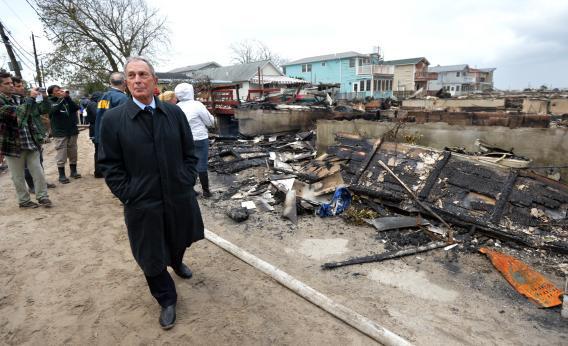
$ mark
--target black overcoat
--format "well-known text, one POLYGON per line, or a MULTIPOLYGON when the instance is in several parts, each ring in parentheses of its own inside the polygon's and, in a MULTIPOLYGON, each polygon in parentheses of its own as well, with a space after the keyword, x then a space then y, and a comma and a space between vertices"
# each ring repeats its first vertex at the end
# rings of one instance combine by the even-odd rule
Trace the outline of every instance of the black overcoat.
POLYGON ((139 108, 130 98, 126 103, 107 111, 101 126, 101 140, 99 146, 99 164, 108 186, 112 192, 124 205, 125 220, 132 252, 138 264, 147 276, 154 276, 162 272, 166 266, 177 266, 176 259, 194 242, 204 238, 204 227, 200 211, 193 188, 197 175, 192 134, 183 111, 178 107, 155 99, 156 107, 153 115, 139 108))

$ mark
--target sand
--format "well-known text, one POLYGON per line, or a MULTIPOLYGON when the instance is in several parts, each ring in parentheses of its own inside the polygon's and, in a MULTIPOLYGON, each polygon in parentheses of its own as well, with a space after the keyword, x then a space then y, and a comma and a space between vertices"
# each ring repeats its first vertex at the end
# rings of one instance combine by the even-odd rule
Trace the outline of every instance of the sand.
MULTIPOLYGON (((161 331, 158 321, 159 308, 149 293, 144 277, 131 255, 120 202, 110 194, 103 180, 93 178, 92 159, 93 148, 84 130, 79 139, 80 160, 78 166, 84 177, 48 191, 55 207, 19 210, 9 174, 0 175, 0 344, 14 345, 19 344, 43 345, 176 344, 209 345, 230 344, 263 345, 272 344, 343 345, 368 345, 374 341, 302 299, 264 275, 205 240, 197 243, 188 250, 184 261, 195 271, 192 279, 184 280, 174 276, 178 291, 178 318, 176 326, 170 331, 161 331)), ((279 217, 278 212, 256 212, 244 223, 236 224, 225 216, 224 209, 236 201, 200 199, 206 226, 216 233, 280 268, 337 301, 376 321, 414 343, 423 345, 462 344, 559 345, 566 342, 568 335, 567 323, 556 310, 541 310, 513 291, 484 257, 473 253, 451 257, 442 250, 404 259, 326 271, 319 268, 323 262, 382 250, 384 245, 373 238, 374 232, 371 228, 349 226, 337 218, 322 220, 310 215, 301 216, 297 227, 279 217)), ((53 145, 48 143, 45 147, 45 169, 48 181, 57 181, 53 145)), ((212 177, 217 198, 225 188, 212 177)))

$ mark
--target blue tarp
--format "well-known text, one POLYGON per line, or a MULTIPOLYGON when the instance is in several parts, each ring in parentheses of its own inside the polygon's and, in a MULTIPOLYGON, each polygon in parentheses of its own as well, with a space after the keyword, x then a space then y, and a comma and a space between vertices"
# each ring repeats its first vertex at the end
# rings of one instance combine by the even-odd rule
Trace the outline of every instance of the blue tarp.
POLYGON ((340 214, 347 209, 350 205, 352 200, 352 196, 350 192, 344 187, 340 187, 336 189, 336 190, 330 203, 325 203, 318 209, 317 214, 321 217, 334 216, 340 214))

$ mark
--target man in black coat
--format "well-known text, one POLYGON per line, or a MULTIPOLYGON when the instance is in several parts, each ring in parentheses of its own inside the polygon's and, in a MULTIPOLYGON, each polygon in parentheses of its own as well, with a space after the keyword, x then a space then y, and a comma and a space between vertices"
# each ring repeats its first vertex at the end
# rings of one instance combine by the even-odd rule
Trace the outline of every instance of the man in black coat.
POLYGON ((182 261, 186 248, 204 237, 204 226, 193 188, 197 175, 196 168, 197 158, 194 154, 194 146, 191 131, 183 111, 175 105, 164 103, 153 97, 153 91, 157 83, 155 71, 151 64, 142 57, 128 58, 125 68, 126 82, 132 96, 127 102, 107 111, 101 125, 99 149, 99 166, 111 191, 124 205, 125 220, 132 252, 137 262, 145 274, 151 293, 161 306, 159 322, 164 330, 173 327, 175 320, 175 307, 177 296, 174 282, 167 270, 167 266, 172 267, 177 275, 183 278, 191 278, 192 272, 182 261))

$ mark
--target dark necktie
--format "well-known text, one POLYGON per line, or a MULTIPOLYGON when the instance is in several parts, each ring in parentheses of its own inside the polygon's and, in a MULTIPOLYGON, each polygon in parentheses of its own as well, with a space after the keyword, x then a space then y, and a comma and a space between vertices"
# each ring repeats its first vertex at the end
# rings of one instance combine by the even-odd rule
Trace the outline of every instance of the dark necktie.
POLYGON ((154 107, 153 109, 151 106, 147 106, 143 109, 153 115, 154 111, 154 107))

